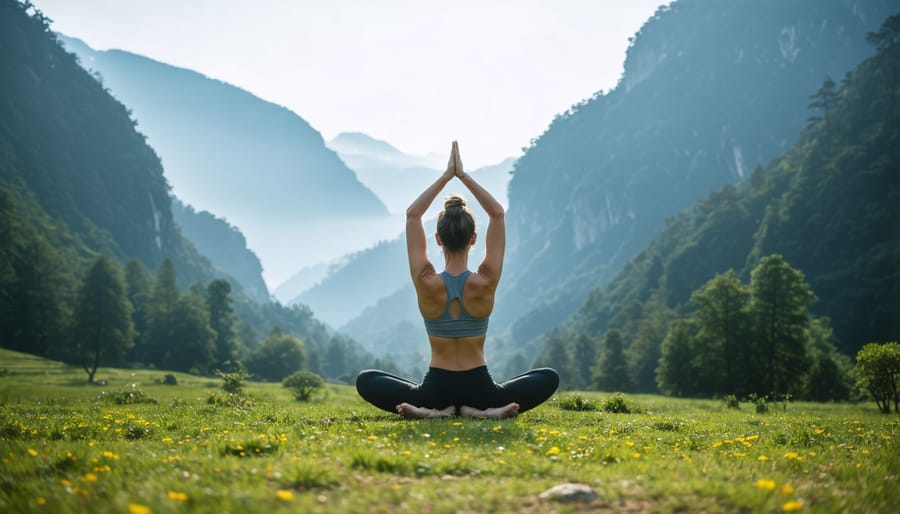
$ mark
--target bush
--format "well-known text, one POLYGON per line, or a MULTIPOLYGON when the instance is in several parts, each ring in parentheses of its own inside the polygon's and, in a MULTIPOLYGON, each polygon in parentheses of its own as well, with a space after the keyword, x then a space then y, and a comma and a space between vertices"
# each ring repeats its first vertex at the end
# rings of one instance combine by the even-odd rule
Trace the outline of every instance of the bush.
POLYGON ((240 394, 243 389, 244 381, 252 377, 242 369, 238 369, 237 371, 225 372, 218 370, 215 373, 223 379, 222 389, 227 393, 232 394, 240 394))
POLYGON ((755 412, 758 414, 764 414, 768 412, 768 406, 766 396, 758 396, 755 394, 748 395, 748 399, 755 407, 755 412))
POLYGON ((620 392, 608 398, 602 403, 601 408, 604 412, 611 413, 636 413, 641 410, 635 405, 625 400, 624 396, 620 392))
POLYGON ((726 396, 722 399, 726 407, 732 409, 738 409, 740 408, 738 399, 735 395, 731 394, 726 396))
POLYGON ((900 345, 895 342, 881 344, 871 343, 864 346, 857 354, 855 372, 860 385, 871 394, 881 412, 887 414, 891 413, 891 404, 893 404, 895 412, 900 412, 900 345))
POLYGON ((120 405, 149 403, 156 404, 157 400, 153 399, 135 384, 130 384, 129 386, 125 386, 122 390, 113 392, 101 392, 97 400, 111 402, 120 405))
POLYGON ((597 403, 579 395, 578 394, 566 396, 560 399, 558 404, 561 409, 575 411, 594 411, 598 410, 597 403))
POLYGON ((283 382, 283 386, 291 390, 294 394, 296 399, 300 401, 308 401, 313 393, 324 386, 324 380, 317 374, 307 371, 299 371, 285 378, 283 382))
POLYGON ((247 368, 257 379, 275 382, 282 380, 294 372, 306 366, 307 357, 303 341, 291 334, 276 333, 269 336, 249 357, 246 361, 247 368))

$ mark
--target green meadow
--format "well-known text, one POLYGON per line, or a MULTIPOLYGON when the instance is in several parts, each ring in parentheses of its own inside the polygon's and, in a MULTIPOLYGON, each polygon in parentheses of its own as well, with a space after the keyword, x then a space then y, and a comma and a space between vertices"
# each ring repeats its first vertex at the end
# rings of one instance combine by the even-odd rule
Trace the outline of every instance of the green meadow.
MULTIPOLYGON (((900 418, 879 414, 873 404, 770 404, 768 413, 758 414, 750 403, 735 410, 716 400, 690 400, 644 395, 625 395, 625 402, 640 409, 633 413, 565 410, 576 394, 563 391, 546 404, 513 420, 450 419, 405 421, 364 404, 351 386, 329 384, 312 402, 300 403, 278 384, 248 383, 242 398, 230 398, 220 390, 222 380, 176 373, 178 385, 163 385, 164 371, 101 369, 97 376, 108 381, 106 386, 87 385, 82 369, 12 352, 0 352, 0 512, 94 513, 265 512, 622 512, 895 512, 900 498, 900 418), (540 499, 539 493, 566 481, 590 485, 599 496, 590 503, 565 503, 540 499)), ((611 396, 602 393, 577 393, 583 401, 601 403, 611 396)))

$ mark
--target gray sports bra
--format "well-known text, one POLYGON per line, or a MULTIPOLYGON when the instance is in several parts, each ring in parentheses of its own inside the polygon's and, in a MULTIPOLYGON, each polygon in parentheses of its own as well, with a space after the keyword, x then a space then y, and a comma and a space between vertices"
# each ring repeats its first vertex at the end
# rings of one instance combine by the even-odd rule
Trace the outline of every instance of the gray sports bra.
POLYGON ((445 271, 440 274, 447 290, 447 302, 443 311, 438 317, 431 319, 424 319, 425 327, 428 335, 439 337, 454 338, 476 336, 486 334, 490 317, 478 318, 472 317, 466 310, 463 304, 461 295, 465 284, 472 272, 468 270, 458 276, 454 276, 445 271), (458 318, 452 318, 450 311, 451 304, 454 299, 459 302, 460 309, 458 318))

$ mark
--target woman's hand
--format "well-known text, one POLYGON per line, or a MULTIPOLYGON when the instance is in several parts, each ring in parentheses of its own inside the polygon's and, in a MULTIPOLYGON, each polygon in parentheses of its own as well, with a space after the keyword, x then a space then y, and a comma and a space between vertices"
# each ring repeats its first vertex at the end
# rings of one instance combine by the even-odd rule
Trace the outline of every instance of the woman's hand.
POLYGON ((458 143, 454 140, 452 144, 451 157, 451 161, 453 162, 454 172, 456 177, 462 178, 464 171, 462 162, 459 154, 459 150, 458 143))
POLYGON ((457 176, 456 167, 456 156, 458 151, 457 148, 457 142, 453 141, 450 156, 448 162, 447 168, 443 174, 442 177, 448 180, 454 178, 452 177, 457 176))
POLYGON ((446 178, 458 177, 462 179, 463 173, 463 165, 459 155, 458 143, 453 140, 450 157, 449 157, 447 168, 443 175, 446 178))

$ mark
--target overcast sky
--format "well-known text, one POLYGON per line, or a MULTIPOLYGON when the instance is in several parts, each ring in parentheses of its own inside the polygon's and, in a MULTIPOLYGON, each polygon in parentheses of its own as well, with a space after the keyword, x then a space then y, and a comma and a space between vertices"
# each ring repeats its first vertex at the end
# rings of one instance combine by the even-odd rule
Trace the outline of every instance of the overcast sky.
POLYGON ((613 89, 621 73, 628 41, 663 0, 465 0, 450 3, 421 0, 241 0, 31 0, 53 22, 52 29, 79 38, 95 49, 123 49, 174 65, 189 68, 243 88, 268 101, 288 107, 311 123, 328 140, 343 131, 359 131, 389 142, 408 154, 446 153, 451 139, 459 139, 464 162, 469 169, 521 154, 519 149, 545 130, 553 116, 597 91, 613 89))

